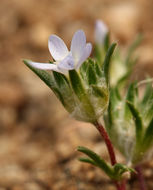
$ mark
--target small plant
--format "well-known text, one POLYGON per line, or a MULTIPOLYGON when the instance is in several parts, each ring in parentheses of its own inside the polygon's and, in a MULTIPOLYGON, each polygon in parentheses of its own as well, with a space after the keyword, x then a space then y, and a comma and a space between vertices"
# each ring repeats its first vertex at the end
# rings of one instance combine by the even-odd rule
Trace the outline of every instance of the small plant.
POLYGON ((24 60, 24 63, 46 83, 53 91, 65 108, 75 119, 91 123, 96 127, 103 139, 107 147, 111 162, 111 164, 108 163, 93 151, 85 147, 78 147, 78 151, 83 153, 88 157, 83 157, 79 159, 82 162, 86 162, 102 169, 110 178, 115 183, 117 190, 125 190, 126 188, 127 177, 131 172, 135 173, 139 176, 140 186, 141 190, 145 190, 145 185, 142 176, 140 166, 144 159, 149 158, 149 157, 153 143, 153 94, 152 79, 148 79, 140 82, 134 81, 129 84, 128 79, 132 71, 133 66, 136 62, 137 58, 132 54, 140 42, 142 36, 139 36, 130 47, 126 56, 124 57, 120 55, 120 51, 118 48, 115 53, 114 51, 116 44, 110 44, 109 33, 107 26, 101 21, 96 21, 95 35, 94 56, 89 59, 92 49, 91 43, 86 43, 86 36, 82 30, 78 30, 74 35, 72 39, 71 46, 69 51, 62 39, 55 35, 50 35, 48 46, 53 59, 54 60, 47 63, 39 63, 28 60, 24 60), (125 164, 119 163, 117 162, 113 145, 122 153, 126 160, 125 164), (144 92, 143 97, 139 97, 139 89, 141 85, 146 85, 144 92), (103 118, 105 128, 101 122, 103 118))

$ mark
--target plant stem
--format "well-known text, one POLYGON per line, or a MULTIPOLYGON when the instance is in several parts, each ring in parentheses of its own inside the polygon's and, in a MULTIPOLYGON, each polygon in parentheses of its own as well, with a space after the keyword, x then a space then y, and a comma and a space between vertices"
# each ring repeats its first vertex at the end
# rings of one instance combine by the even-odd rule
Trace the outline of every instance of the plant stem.
POLYGON ((120 183, 116 181, 114 183, 116 186, 117 190, 126 190, 126 186, 125 181, 121 183, 120 183))
MULTIPOLYGON (((109 155, 111 162, 112 166, 116 164, 117 163, 114 149, 110 139, 107 133, 107 132, 103 126, 97 122, 95 123, 94 124, 100 133, 102 137, 104 140, 105 144, 106 144, 109 155)), ((126 181, 124 181, 120 183, 118 181, 114 181, 114 183, 116 186, 117 190, 125 190, 126 188, 126 181)))
POLYGON ((109 155, 110 156, 111 164, 114 165, 117 163, 115 154, 113 146, 109 137, 105 129, 102 125, 97 122, 98 123, 95 123, 96 128, 97 128, 100 133, 106 144, 109 155))
POLYGON ((136 166, 135 168, 137 172, 137 177, 139 182, 140 190, 147 190, 144 178, 142 171, 142 169, 140 165, 136 166))

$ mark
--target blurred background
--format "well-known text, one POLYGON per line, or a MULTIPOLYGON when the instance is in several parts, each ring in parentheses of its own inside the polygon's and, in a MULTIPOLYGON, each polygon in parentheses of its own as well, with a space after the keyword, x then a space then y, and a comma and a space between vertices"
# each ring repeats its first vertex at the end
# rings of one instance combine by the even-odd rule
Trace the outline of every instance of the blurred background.
MULTIPOLYGON (((102 19, 108 26, 111 32, 111 37, 121 46, 124 51, 134 39, 138 33, 142 33, 144 37, 143 41, 136 52, 139 56, 139 62, 135 69, 136 79, 143 79, 147 74, 153 77, 153 1, 139 0, 94 0, 90 1, 86 0, 45 0, 41 1, 35 0, 0 0, 0 190, 61 190, 94 190, 102 189, 113 190, 114 188, 107 177, 100 171, 88 165, 77 162, 77 157, 76 146, 81 145, 86 146, 101 154, 103 158, 108 159, 107 153, 99 135, 94 127, 88 124, 75 121, 69 116, 56 98, 46 85, 25 66, 22 62, 22 58, 31 59, 34 61, 46 62, 51 58, 48 49, 48 38, 50 34, 58 34, 69 46, 73 33, 78 29, 83 29, 87 36, 88 41, 93 42, 94 25, 96 19, 102 19)), ((150 189, 153 189, 153 181, 151 180, 153 176, 153 161, 145 165, 145 175, 150 189)), ((136 182, 131 180, 132 187, 136 189, 136 182)), ((118 161, 125 161, 119 154, 118 161)))

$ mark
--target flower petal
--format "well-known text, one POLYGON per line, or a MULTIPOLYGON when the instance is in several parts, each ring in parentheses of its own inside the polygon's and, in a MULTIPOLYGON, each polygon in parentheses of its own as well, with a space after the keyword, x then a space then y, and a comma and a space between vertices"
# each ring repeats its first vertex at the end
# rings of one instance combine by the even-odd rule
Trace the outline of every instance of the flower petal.
POLYGON ((85 48, 84 49, 82 53, 82 55, 79 60, 76 66, 76 69, 80 69, 79 68, 84 61, 90 56, 92 50, 92 46, 91 43, 87 43, 85 48))
POLYGON ((71 42, 71 47, 70 49, 75 60, 76 61, 78 61, 80 58, 82 54, 83 49, 84 50, 86 43, 86 38, 85 34, 82 30, 78 30, 74 35, 71 42))
POLYGON ((59 69, 69 70, 73 70, 74 68, 74 59, 72 55, 72 53, 68 53, 70 54, 62 60, 57 66, 59 69))
POLYGON ((68 51, 67 47, 62 39, 55 35, 51 35, 49 38, 48 44, 49 50, 51 54, 54 59, 54 60, 59 61, 65 58, 67 55, 69 51, 68 51))
POLYGON ((29 61, 27 63, 33 67, 38 69, 45 70, 51 70, 55 71, 60 72, 57 66, 57 65, 49 63, 41 63, 29 61))
POLYGON ((104 42, 105 37, 108 32, 108 29, 104 22, 100 21, 102 20, 97 20, 95 26, 95 35, 94 33, 95 37, 95 42, 101 46, 102 46, 102 45, 104 42))

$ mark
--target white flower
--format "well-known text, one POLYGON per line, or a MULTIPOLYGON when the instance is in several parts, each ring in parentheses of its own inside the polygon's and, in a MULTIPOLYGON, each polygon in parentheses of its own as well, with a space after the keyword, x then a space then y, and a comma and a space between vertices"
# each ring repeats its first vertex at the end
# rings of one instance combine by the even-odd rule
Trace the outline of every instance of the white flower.
POLYGON ((104 40, 108 32, 108 29, 104 22, 100 21, 102 20, 97 20, 95 26, 95 35, 94 33, 95 37, 95 40, 96 44, 100 45, 101 47, 104 42, 104 40))
POLYGON ((52 56, 55 61, 54 64, 46 63, 40 63, 29 61, 28 60, 28 64, 36 68, 43 70, 51 70, 66 74, 68 70, 79 69, 79 68, 84 61, 89 57, 91 53, 92 47, 91 43, 86 43, 86 38, 85 34, 82 30, 78 30, 74 35, 71 42, 70 52, 62 39, 55 35, 51 35, 49 38, 48 44, 49 50, 52 56))

